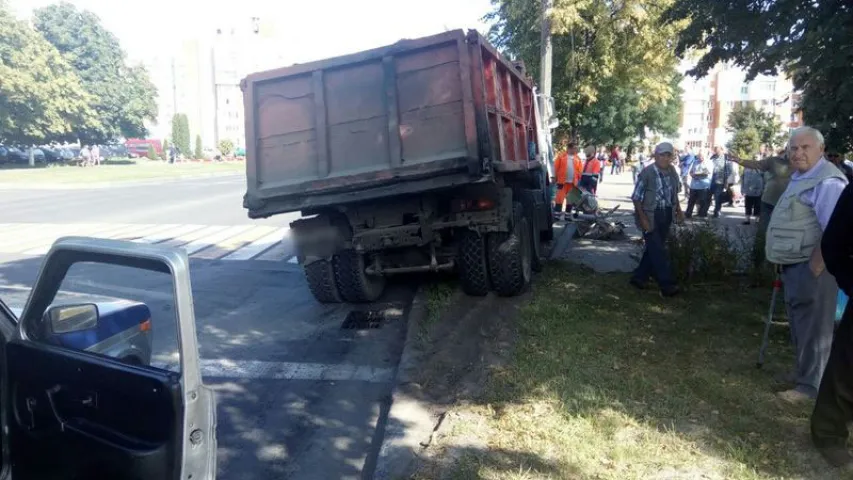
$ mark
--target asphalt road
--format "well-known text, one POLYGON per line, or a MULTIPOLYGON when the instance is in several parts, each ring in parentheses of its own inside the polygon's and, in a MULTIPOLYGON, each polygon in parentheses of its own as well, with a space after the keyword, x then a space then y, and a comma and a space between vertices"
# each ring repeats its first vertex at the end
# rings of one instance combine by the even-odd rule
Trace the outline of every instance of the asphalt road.
MULTIPOLYGON (((279 259, 229 261, 211 255, 206 258, 190 257, 196 320, 204 380, 216 389, 218 402, 219 479, 273 479, 362 478, 365 467, 369 473, 381 437, 380 418, 387 410, 392 382, 405 334, 406 319, 414 288, 408 285, 393 286, 381 302, 358 309, 378 311, 385 316, 379 328, 351 329, 341 328, 354 307, 319 305, 309 293, 299 266, 283 260, 291 255, 285 251, 279 259)), ((54 190, 0 190, 1 222, 14 232, 33 233, 19 224, 59 225, 84 223, 99 224, 189 224, 218 226, 261 225, 285 229, 294 214, 258 221, 248 219, 242 207, 243 177, 233 176, 94 189, 54 190)), ((153 313, 156 364, 177 368, 168 357, 174 346, 174 305, 168 280, 145 272, 129 272, 111 267, 91 265, 72 268, 62 289, 89 295, 117 297, 145 302, 153 313)), ((19 308, 35 279, 41 256, 0 252, 0 296, 19 308)))

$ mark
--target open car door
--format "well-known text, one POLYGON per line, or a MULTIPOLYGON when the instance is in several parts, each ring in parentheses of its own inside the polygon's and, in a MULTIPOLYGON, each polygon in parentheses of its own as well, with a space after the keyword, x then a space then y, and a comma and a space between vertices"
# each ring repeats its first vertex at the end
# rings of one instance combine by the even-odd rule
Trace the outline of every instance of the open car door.
MULTIPOLYGON (((215 404, 213 393, 201 382, 188 259, 184 250, 132 242, 76 237, 59 238, 47 255, 16 327, 4 324, 2 401, 4 477, 14 479, 206 480, 215 478, 216 461, 215 404), (78 265, 124 269, 158 276, 173 300, 156 309, 140 308, 138 303, 126 302, 127 308, 116 310, 121 301, 98 302, 59 301, 63 281, 78 265), (108 352, 144 350, 146 335, 151 333, 151 322, 162 310, 174 315, 176 327, 169 353, 178 372, 146 364, 145 355, 119 357, 108 352)), ((144 297, 148 287, 134 290, 144 297)), ((5 308, 0 315, 9 317, 5 308)))

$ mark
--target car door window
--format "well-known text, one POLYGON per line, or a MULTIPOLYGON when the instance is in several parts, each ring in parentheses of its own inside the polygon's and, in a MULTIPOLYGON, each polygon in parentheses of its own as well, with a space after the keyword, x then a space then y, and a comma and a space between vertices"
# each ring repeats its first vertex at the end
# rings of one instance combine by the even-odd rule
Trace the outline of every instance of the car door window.
POLYGON ((132 365, 164 369, 176 372, 180 372, 180 360, 178 350, 177 321, 173 281, 169 274, 119 265, 87 262, 73 263, 41 315, 41 325, 28 333, 32 340, 97 355, 110 357, 132 365))
POLYGON ((20 480, 55 478, 107 478, 117 480, 214 479, 216 466, 215 403, 213 393, 201 382, 187 254, 172 248, 114 240, 68 237, 58 240, 46 256, 32 290, 28 294, 17 324, 0 350, 5 376, 3 399, 4 454, 9 452, 12 478, 20 480))

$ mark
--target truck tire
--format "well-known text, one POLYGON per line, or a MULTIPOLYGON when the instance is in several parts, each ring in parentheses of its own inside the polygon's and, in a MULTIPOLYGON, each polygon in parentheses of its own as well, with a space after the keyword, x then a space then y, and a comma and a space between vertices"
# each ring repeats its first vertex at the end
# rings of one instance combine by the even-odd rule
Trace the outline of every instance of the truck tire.
POLYGON ((487 257, 486 241, 484 236, 477 232, 469 230, 463 230, 458 243, 457 261, 462 289, 469 296, 485 296, 491 289, 487 257))
POLYGON ((324 260, 320 260, 304 266, 304 272, 310 291, 318 302, 323 303, 338 303, 342 301, 336 282, 333 265, 330 261, 324 260))
POLYGON ((540 212, 537 208, 537 200, 536 195, 541 195, 541 191, 537 190, 522 190, 520 198, 524 209, 524 214, 529 223, 531 255, 531 269, 535 272, 541 272, 544 266, 544 262, 542 256, 540 221, 540 212))
POLYGON ((522 293, 529 284, 532 277, 530 235, 530 225, 524 214, 524 208, 520 202, 513 202, 513 219, 511 232, 498 232, 490 233, 487 239, 488 261, 491 277, 495 292, 501 296, 514 296, 522 293))
POLYGON ((335 258, 334 263, 335 279, 342 298, 348 302, 355 303, 368 303, 376 300, 384 293, 385 283, 385 278, 380 276, 368 276, 365 271, 366 264, 365 255, 351 250, 347 250, 338 254, 335 258))

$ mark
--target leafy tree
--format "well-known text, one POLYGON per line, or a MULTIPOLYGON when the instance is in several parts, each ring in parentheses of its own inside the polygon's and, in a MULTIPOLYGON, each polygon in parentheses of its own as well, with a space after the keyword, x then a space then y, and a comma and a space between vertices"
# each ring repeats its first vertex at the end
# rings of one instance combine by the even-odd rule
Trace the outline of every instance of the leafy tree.
POLYGON ((128 66, 125 52, 121 48, 117 38, 102 25, 100 19, 92 12, 78 9, 70 3, 64 2, 35 10, 33 22, 37 31, 60 52, 62 56, 75 70, 81 79, 84 89, 90 94, 98 122, 78 129, 79 137, 86 143, 107 143, 120 137, 133 138, 144 138, 147 134, 143 121, 155 119, 157 114, 156 89, 150 80, 147 71, 142 66, 128 66))
POLYGON ((750 159, 759 152, 760 145, 762 145, 761 136, 758 130, 755 126, 750 126, 735 131, 732 138, 726 148, 740 158, 750 159))
POLYGON ((203 155, 202 140, 200 136, 201 135, 196 135, 195 140, 195 148, 194 155, 196 159, 204 159, 203 155))
POLYGON ((81 126, 92 126, 94 118, 89 105, 92 99, 84 90, 78 77, 70 66, 60 55, 56 49, 25 23, 20 21, 0 1, 0 142, 9 143, 31 144, 52 141, 72 140, 75 129, 81 126))
POLYGON ((157 160, 157 154, 155 149, 153 145, 149 145, 148 148, 147 154, 147 158, 150 160, 157 160))
POLYGON ((736 105, 730 114, 726 128, 730 132, 736 135, 738 132, 753 128, 758 137, 759 144, 755 150, 756 152, 761 143, 768 145, 770 147, 776 147, 782 145, 785 139, 781 138, 782 132, 782 125, 773 114, 769 113, 757 108, 751 102, 744 105, 736 105))
POLYGON ((224 139, 219 142, 219 149, 223 156, 231 155, 234 151, 235 146, 233 141, 229 139, 224 139))
POLYGON ((190 134, 189 130, 188 119, 185 114, 178 113, 173 116, 172 121, 172 142, 182 154, 189 156, 192 152, 190 148, 190 134))
POLYGON ((793 80, 794 89, 802 93, 800 104, 805 122, 821 130, 827 138, 828 147, 846 150, 853 148, 853 64, 850 60, 850 47, 853 43, 853 6, 848 2, 824 0, 776 0, 772 1, 750 0, 676 0, 663 19, 676 22, 688 21, 689 25, 682 33, 677 44, 677 53, 683 55, 698 50, 700 57, 697 66, 688 73, 695 76, 702 76, 720 62, 730 62, 747 70, 748 80, 759 74, 785 73, 793 80))
MULTIPOLYGON (((571 135, 593 143, 625 143, 647 128, 655 131, 672 132, 680 107, 678 61, 673 49, 679 31, 686 22, 672 23, 661 26, 661 15, 673 0, 624 0, 617 2, 601 0, 555 1, 551 18, 554 50, 552 77, 552 95, 555 99, 562 129, 571 135)), ((490 41, 508 53, 523 60, 533 74, 538 76, 541 23, 541 0, 493 0, 495 10, 486 18, 496 22, 489 33, 490 41)))

